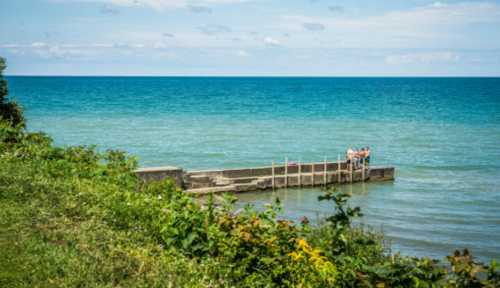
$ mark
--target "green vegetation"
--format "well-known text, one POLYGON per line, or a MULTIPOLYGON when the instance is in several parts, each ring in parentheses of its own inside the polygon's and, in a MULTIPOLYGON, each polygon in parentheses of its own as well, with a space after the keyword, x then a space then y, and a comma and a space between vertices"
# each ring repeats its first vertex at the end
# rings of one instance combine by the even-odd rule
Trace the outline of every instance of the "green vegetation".
POLYGON ((334 214, 318 226, 310 225, 305 218, 300 224, 277 218, 279 200, 264 211, 258 211, 249 206, 237 214, 233 207, 236 198, 228 194, 216 205, 213 197, 209 197, 204 205, 180 190, 169 180, 144 184, 135 176, 136 160, 118 151, 96 152, 93 147, 55 147, 48 136, 41 133, 30 133, 3 114, 0 123, 0 287, 500 287, 500 275, 495 261, 489 266, 476 263, 467 250, 449 257, 449 265, 443 265, 434 260, 403 257, 386 253, 381 236, 351 225, 352 218, 361 216, 360 209, 347 207, 348 196, 331 190, 319 200, 332 202, 334 214))
POLYGON ((16 126, 21 125, 24 121, 20 107, 15 102, 11 101, 9 102, 6 98, 8 94, 8 88, 7 83, 3 76, 3 72, 6 68, 5 58, 0 57, 0 119, 4 119, 8 121, 12 124, 16 126))

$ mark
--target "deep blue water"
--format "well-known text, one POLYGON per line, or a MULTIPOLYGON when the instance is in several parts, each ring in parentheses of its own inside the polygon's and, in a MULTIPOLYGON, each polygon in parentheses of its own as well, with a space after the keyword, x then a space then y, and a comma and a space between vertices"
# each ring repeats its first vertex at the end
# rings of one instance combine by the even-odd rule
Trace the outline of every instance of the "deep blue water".
MULTIPOLYGON (((365 215, 363 222, 383 231, 392 242, 392 249, 410 255, 442 257, 457 248, 469 247, 481 260, 500 257, 500 78, 239 78, 129 77, 8 77, 11 94, 25 109, 30 130, 43 130, 52 136, 59 145, 97 144, 100 149, 115 148, 125 150, 137 156, 142 166, 175 165, 190 169, 224 168, 269 165, 272 160, 279 161, 287 157, 291 160, 322 161, 325 156, 333 160, 348 147, 371 146, 374 165, 391 165, 397 168, 396 182, 363 184, 341 187, 354 194, 353 203, 362 207, 365 215)), ((284 202, 286 215, 295 219, 303 215, 313 218, 329 212, 328 206, 317 204, 318 189, 277 191, 284 202)), ((276 194, 259 192, 239 195, 241 199, 259 205, 272 199, 276 194)))

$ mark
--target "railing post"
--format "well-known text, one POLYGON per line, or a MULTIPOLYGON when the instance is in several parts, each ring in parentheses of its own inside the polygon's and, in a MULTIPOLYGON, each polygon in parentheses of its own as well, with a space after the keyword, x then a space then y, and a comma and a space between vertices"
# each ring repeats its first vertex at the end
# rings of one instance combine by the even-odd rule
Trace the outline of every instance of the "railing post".
POLYGON ((353 160, 351 157, 350 162, 349 168, 350 172, 350 183, 354 182, 353 181, 353 160))
POLYGON ((299 160, 298 163, 298 186, 301 187, 301 160, 299 160))
POLYGON ((286 157, 285 160, 285 179, 284 181, 285 185, 285 189, 288 185, 288 157, 286 157))
POLYGON ((324 171, 323 176, 324 187, 328 186, 327 185, 327 158, 325 155, 324 160, 324 171))
POLYGON ((338 154, 337 166, 337 170, 338 182, 337 184, 340 184, 341 182, 341 169, 340 154, 338 154))
POLYGON ((362 158, 362 182, 366 181, 365 180, 365 158, 362 158))
POLYGON ((315 172, 315 168, 314 161, 311 165, 311 174, 312 176, 311 181, 311 185, 314 186, 315 178, 314 180, 315 172))
POLYGON ((274 191, 275 185, 275 163, 273 159, 272 164, 272 188, 274 191))

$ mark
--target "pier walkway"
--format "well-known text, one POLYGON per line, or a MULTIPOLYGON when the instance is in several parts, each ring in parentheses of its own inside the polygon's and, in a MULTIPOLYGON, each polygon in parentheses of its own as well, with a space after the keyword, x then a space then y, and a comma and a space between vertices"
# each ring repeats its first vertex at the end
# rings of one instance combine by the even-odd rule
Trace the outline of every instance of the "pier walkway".
POLYGON ((265 167, 219 170, 187 171, 177 167, 165 167, 143 168, 136 171, 137 175, 145 181, 152 181, 167 178, 173 178, 178 186, 182 187, 186 192, 200 195, 212 193, 233 192, 241 192, 292 187, 303 187, 326 186, 333 184, 342 184, 367 181, 383 181, 394 180, 395 167, 360 167, 356 169, 345 161, 312 163, 303 164, 299 163, 286 163, 279 165, 273 165, 265 167))

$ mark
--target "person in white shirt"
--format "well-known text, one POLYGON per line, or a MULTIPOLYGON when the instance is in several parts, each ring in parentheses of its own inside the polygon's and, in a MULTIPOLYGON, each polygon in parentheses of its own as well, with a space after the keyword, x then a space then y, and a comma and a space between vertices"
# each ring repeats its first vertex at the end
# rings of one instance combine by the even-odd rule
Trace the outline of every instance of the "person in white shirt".
POLYGON ((350 146, 347 150, 346 155, 348 165, 349 164, 353 161, 356 153, 350 146))

